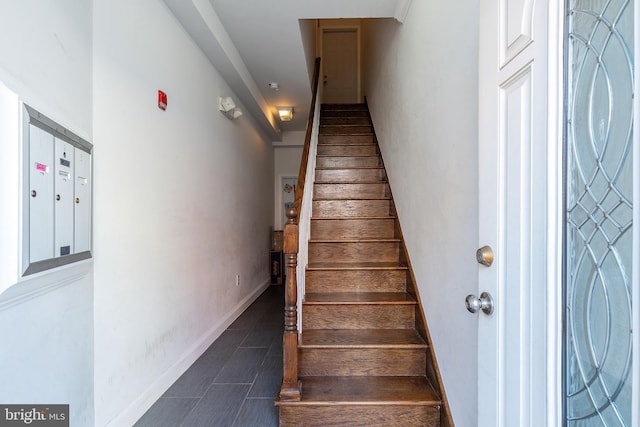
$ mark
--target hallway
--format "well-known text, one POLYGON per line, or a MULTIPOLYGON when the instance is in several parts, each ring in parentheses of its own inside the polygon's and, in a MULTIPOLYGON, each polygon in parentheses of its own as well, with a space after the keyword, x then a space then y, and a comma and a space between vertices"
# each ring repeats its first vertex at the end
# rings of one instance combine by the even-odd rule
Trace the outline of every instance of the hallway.
POLYGON ((270 286, 204 353, 145 414, 134 426, 139 427, 166 427, 227 426, 244 427, 277 426, 278 420, 274 400, 279 389, 282 376, 282 346, 284 298, 282 286, 270 286))

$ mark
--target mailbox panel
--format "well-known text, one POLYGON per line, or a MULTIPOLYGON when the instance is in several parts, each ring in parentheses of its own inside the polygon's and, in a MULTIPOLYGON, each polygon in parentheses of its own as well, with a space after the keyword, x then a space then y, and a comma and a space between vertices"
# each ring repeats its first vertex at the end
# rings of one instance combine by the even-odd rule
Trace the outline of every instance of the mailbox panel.
POLYGON ((57 123, 24 103, 23 142, 23 193, 22 275, 26 276, 91 258, 92 230, 92 144, 57 123))
POLYGON ((31 263, 54 257, 54 175, 55 169, 54 164, 54 139, 53 135, 33 125, 29 125, 28 129, 29 137, 29 161, 28 165, 29 171, 29 188, 27 197, 29 209, 29 259, 31 263))
POLYGON ((89 153, 75 147, 75 176, 74 180, 75 186, 75 197, 74 201, 75 221, 75 236, 74 245, 75 253, 91 250, 91 157, 89 153))
POLYGON ((74 233, 74 147, 70 144, 58 138, 55 138, 55 173, 54 177, 55 207, 54 230, 55 252, 56 257, 69 255, 73 253, 74 233))

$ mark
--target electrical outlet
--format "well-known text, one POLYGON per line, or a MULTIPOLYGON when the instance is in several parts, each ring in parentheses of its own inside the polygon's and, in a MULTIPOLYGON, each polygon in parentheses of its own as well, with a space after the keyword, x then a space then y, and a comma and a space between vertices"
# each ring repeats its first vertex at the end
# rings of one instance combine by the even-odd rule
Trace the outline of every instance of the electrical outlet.
POLYGON ((236 286, 239 286, 240 284, 240 276, 238 273, 236 276, 236 283, 235 281, 236 286))

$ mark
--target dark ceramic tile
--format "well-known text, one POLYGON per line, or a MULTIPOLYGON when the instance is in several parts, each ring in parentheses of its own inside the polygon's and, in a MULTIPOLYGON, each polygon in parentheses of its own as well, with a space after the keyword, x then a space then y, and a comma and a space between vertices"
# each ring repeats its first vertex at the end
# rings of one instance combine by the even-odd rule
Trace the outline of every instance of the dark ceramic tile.
POLYGON ((282 371, 282 344, 284 287, 272 286, 267 289, 203 354, 137 423, 136 427, 159 427, 234 426, 239 427, 276 426, 278 422, 274 399, 280 387, 282 371))
POLYGON ((216 378, 214 383, 252 383, 265 357, 267 350, 266 348, 238 348, 229 361, 225 365, 216 378))
POLYGON ((282 337, 282 333, 277 330, 254 330, 249 332, 242 343, 241 342, 240 347, 262 347, 269 348, 271 344, 276 337, 282 337))
POLYGON ((163 397, 202 397, 232 355, 228 354, 211 354, 206 357, 201 357, 166 391, 163 397))
POLYGON ((266 398, 275 399, 280 389, 282 379, 283 363, 281 357, 266 357, 250 390, 249 397, 256 398, 266 398))
POLYGON ((230 330, 228 329, 222 333, 220 337, 204 352, 203 357, 207 357, 213 354, 223 354, 230 355, 234 353, 247 336, 249 332, 245 330, 230 330))
POLYGON ((279 333, 273 340, 269 348, 267 355, 270 356, 278 356, 282 357, 283 353, 283 333, 279 333))
POLYGON ((240 384, 221 384, 219 385, 212 385, 205 395, 184 420, 182 427, 209 427, 214 426, 219 427, 232 426, 242 405, 248 391, 250 385, 240 384))
POLYGON ((249 330, 253 329, 256 325, 259 319, 262 314, 255 311, 248 311, 249 309, 241 315, 229 326, 228 330, 249 330))
POLYGON ((135 425, 135 427, 156 427, 160 426, 167 427, 179 427, 183 420, 196 405, 200 399, 194 398, 160 398, 144 415, 135 425))
POLYGON ((273 330, 284 331, 284 310, 278 307, 272 307, 261 315, 254 327, 257 330, 273 330))
POLYGON ((246 399, 242 408, 234 425, 236 427, 273 427, 278 426, 278 412, 273 399, 246 399))

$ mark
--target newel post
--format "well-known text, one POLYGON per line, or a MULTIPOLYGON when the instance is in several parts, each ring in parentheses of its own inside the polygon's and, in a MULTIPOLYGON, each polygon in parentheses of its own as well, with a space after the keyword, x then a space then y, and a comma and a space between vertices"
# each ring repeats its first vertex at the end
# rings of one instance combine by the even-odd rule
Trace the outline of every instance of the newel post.
POLYGON ((288 221, 284 228, 284 251, 286 263, 286 278, 283 345, 283 380, 280 392, 280 400, 300 401, 301 383, 298 377, 298 336, 297 313, 297 279, 296 272, 299 243, 298 226, 296 222, 297 212, 293 207, 286 211, 288 221))

